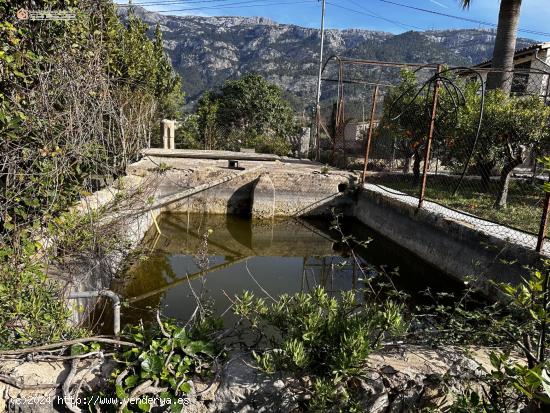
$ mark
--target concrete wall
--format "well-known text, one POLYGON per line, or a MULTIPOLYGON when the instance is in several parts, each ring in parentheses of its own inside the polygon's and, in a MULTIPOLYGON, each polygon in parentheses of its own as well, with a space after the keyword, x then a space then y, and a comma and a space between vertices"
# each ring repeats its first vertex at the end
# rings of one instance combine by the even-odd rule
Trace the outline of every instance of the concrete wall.
POLYGON ((399 201, 367 189, 358 194, 352 213, 362 223, 394 241, 443 272, 460 280, 470 276, 477 277, 487 293, 493 290, 487 281, 491 280, 501 282, 517 282, 526 271, 522 265, 533 265, 539 263, 541 256, 534 251, 485 234, 466 224, 446 218, 399 201), (516 262, 511 264, 504 262, 516 262))
POLYGON ((266 219, 276 216, 323 216, 330 215, 332 206, 343 209, 350 205, 350 198, 343 195, 338 189, 349 186, 349 180, 340 176, 324 176, 320 174, 315 176, 285 172, 270 172, 264 171, 243 175, 230 181, 173 203, 165 207, 164 211, 216 214, 232 214, 248 216, 258 219, 266 219))
POLYGON ((203 161, 184 159, 150 157, 132 165, 128 172, 141 176, 147 176, 154 173, 154 166, 161 163, 172 167, 161 174, 156 197, 158 202, 176 196, 180 192, 212 182, 216 182, 226 176, 235 175, 233 179, 179 200, 163 207, 162 211, 219 214, 236 214, 262 219, 278 216, 330 216, 332 208, 346 209, 351 203, 351 198, 345 193, 357 180, 357 176, 350 172, 335 170, 321 173, 322 164, 292 163, 269 161, 253 162, 239 161, 244 170, 234 170, 227 168, 227 161, 203 161))
MULTIPOLYGON (((128 166, 127 176, 121 178, 111 186, 82 199, 74 209, 82 214, 87 214, 101 208, 109 211, 98 225, 110 227, 111 236, 115 237, 117 247, 106 251, 98 251, 48 266, 48 275, 65 284, 67 293, 99 290, 110 288, 113 278, 125 264, 126 256, 137 248, 149 229, 155 234, 154 220, 163 212, 181 212, 224 215, 231 214, 250 216, 255 219, 271 219, 277 216, 329 216, 332 208, 345 209, 351 205, 350 195, 341 191, 350 185, 351 173, 333 170, 325 174, 320 173, 321 165, 282 159, 253 161, 241 160, 242 169, 228 169, 226 160, 205 159, 197 158, 155 157, 151 156, 128 166), (220 184, 190 196, 177 200, 186 191, 216 182, 220 184), (234 178, 224 182, 224 178, 234 178)), ((97 300, 93 299, 70 300, 74 323, 87 319, 97 300), (84 312, 79 312, 78 307, 86 308, 84 312)), ((231 153, 222 153, 227 157, 244 155, 231 153)), ((252 154, 256 158, 262 159, 268 155, 252 154)), ((160 151, 168 155, 179 151, 160 151)))

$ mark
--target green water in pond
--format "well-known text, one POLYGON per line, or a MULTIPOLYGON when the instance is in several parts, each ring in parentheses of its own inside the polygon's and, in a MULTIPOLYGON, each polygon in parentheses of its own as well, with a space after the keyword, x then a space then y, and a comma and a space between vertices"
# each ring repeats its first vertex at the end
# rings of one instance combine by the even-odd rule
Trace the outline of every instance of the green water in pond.
POLYGON ((196 295, 202 295, 212 301, 216 314, 225 314, 226 321, 232 319, 229 298, 248 290, 259 296, 272 296, 309 290, 320 284, 332 293, 363 287, 362 279, 382 270, 386 272, 398 289, 407 292, 413 297, 422 297, 419 293, 429 287, 433 290, 456 290, 459 285, 413 256, 392 242, 375 234, 355 220, 343 220, 342 231, 362 240, 373 239, 367 248, 354 248, 358 258, 352 259, 349 249, 341 241, 341 235, 330 229, 330 220, 306 220, 289 219, 261 222, 255 222, 235 216, 224 216, 181 214, 162 214, 159 220, 160 236, 154 228, 146 235, 142 247, 148 259, 135 261, 128 269, 118 290, 128 304, 123 310, 123 323, 153 319, 157 308, 166 316, 186 321, 196 308, 196 295), (399 270, 399 276, 392 275, 395 269, 399 270))

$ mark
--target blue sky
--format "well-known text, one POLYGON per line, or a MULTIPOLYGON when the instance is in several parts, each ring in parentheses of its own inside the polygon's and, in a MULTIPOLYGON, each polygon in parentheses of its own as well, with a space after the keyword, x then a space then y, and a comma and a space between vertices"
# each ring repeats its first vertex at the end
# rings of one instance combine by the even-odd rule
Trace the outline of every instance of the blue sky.
MULTIPOLYGON (((327 28, 358 28, 387 31, 397 33, 409 30, 455 28, 486 28, 487 26, 477 23, 458 20, 406 8, 379 0, 327 0, 327 28)), ((133 4, 145 3, 147 9, 175 15, 195 14, 207 16, 216 15, 264 16, 281 23, 289 23, 309 27, 319 27, 321 6, 317 0, 149 0, 134 0, 133 4)), ((473 4, 469 10, 462 10, 456 0, 389 0, 394 2, 476 20, 493 23, 497 23, 499 0, 473 0, 473 4)), ((550 41, 550 24, 550 5, 548 0, 523 0, 520 28, 542 32, 546 34, 519 33, 520 36, 543 41, 550 41)))

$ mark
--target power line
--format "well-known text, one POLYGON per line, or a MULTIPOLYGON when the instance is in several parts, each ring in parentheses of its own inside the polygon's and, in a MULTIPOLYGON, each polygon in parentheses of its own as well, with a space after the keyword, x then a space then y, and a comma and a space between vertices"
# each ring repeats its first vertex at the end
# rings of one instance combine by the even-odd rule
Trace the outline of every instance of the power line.
MULTIPOLYGON (((133 5, 140 6, 151 6, 175 4, 176 5, 210 3, 220 3, 219 5, 213 6, 206 6, 196 7, 178 10, 164 10, 158 12, 183 11, 190 11, 204 9, 214 9, 233 8, 236 6, 244 5, 241 7, 256 7, 253 3, 258 0, 241 1, 230 3, 225 3, 232 0, 162 0, 158 1, 150 0, 146 1, 134 3, 133 5), (247 4, 252 4, 249 6, 244 6, 247 4)), ((378 0, 378 1, 400 7, 444 17, 467 22, 496 28, 497 24, 481 20, 450 14, 397 2, 390 0, 378 0)), ((353 0, 346 0, 362 10, 355 9, 331 2, 327 2, 335 7, 381 20, 403 27, 411 28, 424 31, 424 28, 384 17, 378 14, 368 10, 364 6, 353 0)), ((550 33, 537 30, 519 28, 518 32, 546 37, 550 37, 550 33)), ((258 8, 270 5, 279 5, 303 3, 307 3, 307 1, 289 2, 283 2, 265 3, 257 4, 258 8)), ((128 4, 117 4, 122 7, 128 7, 128 4)))
MULTIPOLYGON (((222 3, 209 6, 196 6, 192 8, 177 10, 156 11, 159 12, 180 11, 223 8, 231 6, 231 8, 238 5, 254 3, 261 0, 247 0, 243 1, 225 0, 161 0, 163 1, 156 2, 152 1, 140 3, 125 4, 121 4, 121 6, 131 7, 132 6, 147 6, 168 5, 172 4, 177 5, 184 5, 194 3, 222 3), (234 1, 230 3, 225 3, 228 1, 234 1)), ((259 4, 257 6, 286 4, 292 4, 295 2, 270 2, 267 0, 263 0, 269 2, 259 4)), ((310 2, 315 0, 297 2, 299 3, 310 2)), ((241 7, 254 7, 255 5, 243 6, 241 7)))
MULTIPOLYGON (((248 4, 258 1, 256 0, 251 0, 247 1, 242 1, 231 3, 224 3, 223 5, 195 7, 182 9, 156 10, 155 12, 158 13, 183 12, 192 11, 197 11, 210 9, 214 9, 243 8, 256 7, 273 6, 293 4, 302 4, 307 3, 312 4, 312 0, 293 1, 283 2, 260 3, 254 4, 248 4)), ((122 6, 128 7, 127 4, 122 6)))
POLYGON ((357 7, 365 11, 354 10, 340 5, 331 4, 337 7, 358 13, 363 14, 368 16, 386 21, 405 28, 414 28, 420 30, 424 30, 423 28, 394 20, 386 18, 378 14, 368 10, 365 7, 353 0, 346 0, 357 7))
POLYGON ((123 6, 127 7, 136 6, 146 6, 167 5, 173 4, 180 5, 192 4, 203 3, 224 3, 230 1, 235 1, 233 0, 167 0, 155 1, 151 0, 149 1, 145 0, 144 2, 133 2, 130 4, 125 3, 123 4, 118 4, 118 6, 123 6))
MULTIPOLYGON (((393 5, 410 9, 427 13, 446 17, 469 22, 493 27, 497 27, 497 24, 493 23, 465 17, 444 13, 429 9, 422 8, 405 4, 400 3, 389 0, 378 0, 378 1, 393 5)), ((537 35, 548 37, 550 37, 550 33, 540 31, 536 30, 526 29, 521 29, 521 28, 517 30, 520 32, 537 35)))

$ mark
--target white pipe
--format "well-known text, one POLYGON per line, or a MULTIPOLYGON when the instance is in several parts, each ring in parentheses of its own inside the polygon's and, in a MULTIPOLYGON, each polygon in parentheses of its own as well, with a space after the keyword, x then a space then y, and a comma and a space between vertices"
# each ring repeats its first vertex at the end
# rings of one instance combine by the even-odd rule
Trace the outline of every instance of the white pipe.
POLYGON ((98 290, 94 291, 90 291, 78 292, 70 293, 67 298, 69 299, 88 298, 92 298, 101 296, 109 298, 112 302, 113 310, 113 328, 115 336, 119 335, 120 331, 120 310, 121 304, 119 296, 111 290, 98 290))
POLYGON ((321 34, 320 32, 321 38, 320 48, 319 67, 317 94, 316 103, 318 107, 320 103, 321 91, 321 82, 323 62, 324 46, 324 27, 326 8, 326 0, 322 0, 322 5, 321 28, 321 34))
POLYGON ((321 32, 320 34, 321 38, 320 46, 319 67, 318 80, 316 102, 316 133, 315 148, 316 154, 315 156, 317 160, 317 149, 320 144, 320 130, 319 126, 320 112, 321 86, 321 82, 323 63, 324 41, 324 28, 326 8, 326 0, 322 0, 321 32))

